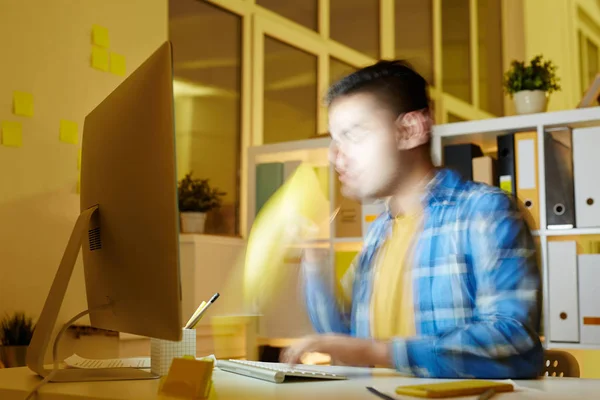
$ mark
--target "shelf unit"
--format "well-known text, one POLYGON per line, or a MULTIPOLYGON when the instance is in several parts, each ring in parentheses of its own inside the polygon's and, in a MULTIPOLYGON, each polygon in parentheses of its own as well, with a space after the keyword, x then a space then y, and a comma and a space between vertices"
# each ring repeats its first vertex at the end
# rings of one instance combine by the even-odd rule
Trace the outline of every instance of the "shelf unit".
MULTIPOLYGON (((549 309, 549 298, 548 261, 547 246, 549 237, 584 235, 600 235, 600 227, 594 228, 546 229, 546 213, 544 151, 544 131, 563 127, 574 128, 600 126, 600 107, 533 114, 453 123, 435 126, 433 130, 432 145, 432 157, 435 165, 441 165, 444 145, 463 143, 476 143, 486 152, 494 152, 496 145, 496 137, 501 134, 537 131, 537 159, 540 229, 531 233, 538 238, 540 242, 543 283, 543 313, 547 317, 549 309)), ((248 177, 247 226, 251 227, 254 216, 256 189, 255 169, 257 164, 264 162, 299 160, 329 166, 329 198, 334 200, 334 189, 332 183, 336 177, 334 169, 328 164, 327 153, 331 138, 321 138, 251 147, 248 152, 248 177)), ((574 343, 554 342, 548 337, 549 327, 549 318, 544 318, 543 332, 546 338, 544 344, 547 348, 600 349, 600 344, 594 345, 574 343)), ((332 250, 344 245, 360 246, 362 238, 336 238, 333 226, 328 239, 321 240, 321 244, 327 243, 332 250)), ((333 212, 333 202, 329 202, 330 211, 333 212)))

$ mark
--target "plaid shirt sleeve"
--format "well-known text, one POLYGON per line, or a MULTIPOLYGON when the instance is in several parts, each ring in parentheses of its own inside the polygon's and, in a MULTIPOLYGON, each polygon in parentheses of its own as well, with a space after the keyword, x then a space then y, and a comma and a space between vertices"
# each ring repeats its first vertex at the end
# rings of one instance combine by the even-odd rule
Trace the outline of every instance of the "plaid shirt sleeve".
POLYGON ((465 202, 467 225, 465 237, 466 253, 471 259, 475 285, 475 313, 473 322, 450 331, 439 337, 417 337, 393 339, 391 346, 395 367, 400 371, 419 376, 434 376, 440 378, 476 377, 481 378, 530 378, 538 375, 543 363, 543 350, 537 333, 541 313, 540 276, 532 237, 513 201, 502 193, 493 191, 475 195, 465 202))
POLYGON ((342 281, 342 286, 343 292, 341 296, 337 296, 332 284, 328 283, 332 281, 324 276, 324 271, 329 270, 323 266, 304 262, 302 266, 304 277, 304 288, 306 304, 309 317, 314 328, 317 333, 327 333, 350 334, 351 287, 352 285, 355 262, 349 268, 342 281))

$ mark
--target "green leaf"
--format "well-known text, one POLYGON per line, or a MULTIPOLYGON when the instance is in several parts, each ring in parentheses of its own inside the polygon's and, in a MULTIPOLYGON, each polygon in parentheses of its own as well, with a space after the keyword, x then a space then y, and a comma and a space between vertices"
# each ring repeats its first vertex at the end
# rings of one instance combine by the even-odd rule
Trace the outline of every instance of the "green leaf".
POLYGON ((557 67, 549 60, 543 60, 542 55, 537 55, 531 59, 529 65, 525 65, 522 61, 513 60, 509 69, 504 75, 504 88, 506 93, 512 96, 515 93, 524 90, 542 90, 548 93, 560 90, 559 79, 556 74, 557 67))
POLYGON ((3 346, 28 346, 33 336, 35 325, 32 318, 26 316, 25 313, 17 312, 10 316, 7 314, 0 324, 0 340, 3 346))
POLYGON ((178 196, 179 210, 183 212, 207 212, 213 209, 221 206, 222 198, 226 193, 210 186, 208 179, 194 179, 192 176, 193 172, 189 172, 178 184, 178 196))

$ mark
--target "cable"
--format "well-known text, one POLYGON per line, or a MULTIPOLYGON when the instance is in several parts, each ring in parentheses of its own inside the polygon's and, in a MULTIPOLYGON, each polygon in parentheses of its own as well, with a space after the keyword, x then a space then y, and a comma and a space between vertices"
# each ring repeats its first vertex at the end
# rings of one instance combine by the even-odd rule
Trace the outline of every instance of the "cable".
POLYGON ((64 324, 62 328, 57 335, 53 343, 53 349, 52 353, 53 357, 53 369, 33 390, 29 392, 25 400, 31 400, 37 394, 38 390, 52 379, 59 369, 58 352, 58 346, 61 338, 64 333, 73 323, 92 312, 99 311, 112 306, 111 301, 109 303, 96 307, 81 312, 64 324))

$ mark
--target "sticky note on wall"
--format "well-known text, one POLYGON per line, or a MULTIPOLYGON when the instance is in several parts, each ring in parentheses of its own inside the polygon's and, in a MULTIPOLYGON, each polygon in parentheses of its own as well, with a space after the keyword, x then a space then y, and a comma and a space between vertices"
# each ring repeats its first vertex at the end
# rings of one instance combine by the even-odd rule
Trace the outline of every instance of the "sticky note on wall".
POLYGON ((126 64, 125 57, 122 55, 115 53, 110 52, 110 72, 117 75, 124 76, 126 73, 126 64))
POLYGON ((22 147, 22 125, 18 122, 7 121, 1 123, 2 135, 2 145, 10 147, 22 147))
POLYGON ((30 93, 18 91, 13 92, 13 111, 15 115, 30 117, 32 117, 34 113, 33 102, 33 95, 30 93))
POLYGON ((91 60, 91 64, 93 68, 100 70, 105 72, 109 70, 109 54, 107 49, 101 48, 93 45, 92 49, 91 60))
POLYGON ((92 25, 92 42, 93 44, 104 48, 108 48, 110 46, 110 42, 108 29, 99 25, 92 25))
POLYGON ((59 138, 61 142, 72 144, 78 144, 78 127, 76 122, 65 120, 60 120, 60 127, 59 138))

